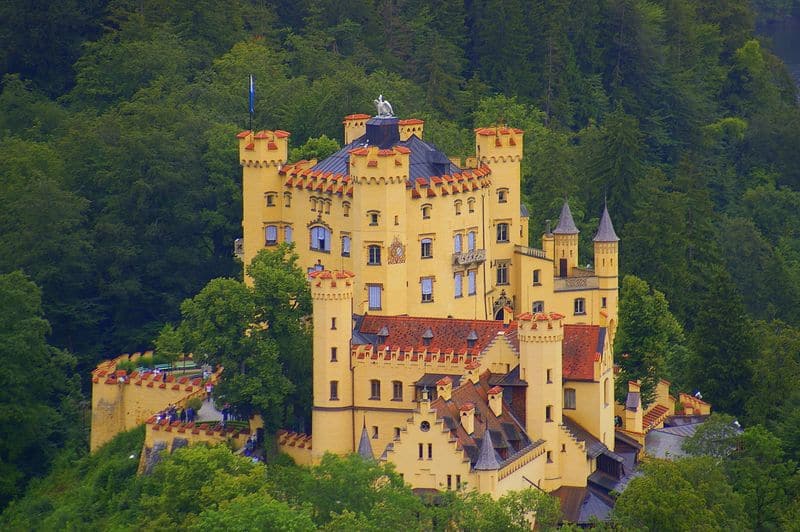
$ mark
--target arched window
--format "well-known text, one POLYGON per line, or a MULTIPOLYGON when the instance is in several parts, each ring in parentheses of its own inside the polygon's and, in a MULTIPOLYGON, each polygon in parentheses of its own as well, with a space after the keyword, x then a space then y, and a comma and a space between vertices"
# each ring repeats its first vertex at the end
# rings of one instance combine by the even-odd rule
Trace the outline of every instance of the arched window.
POLYGON ((277 226, 273 225, 268 225, 265 229, 265 243, 267 246, 276 245, 278 236, 278 230, 277 226))
POLYGON ((348 202, 343 202, 342 206, 343 210, 343 216, 345 217, 349 217, 350 211, 350 203, 348 202))
POLYGON ((310 234, 310 249, 315 251, 330 252, 330 245, 331 233, 328 228, 320 226, 311 227, 310 234))
POLYGON ((287 208, 291 207, 291 202, 292 196, 290 192, 285 192, 284 195, 284 206, 287 208))
POLYGON ((325 200, 324 203, 325 214, 330 214, 331 206, 331 200, 325 200))
POLYGON ((455 215, 461 215, 462 211, 462 201, 457 199, 454 203, 455 213, 455 215))
POLYGON ((468 204, 468 209, 469 213, 474 213, 475 209, 475 198, 469 198, 467 202, 468 204))
POLYGON ((293 230, 291 226, 285 226, 284 229, 284 242, 287 243, 291 243, 293 240, 293 230))
POLYGON ((501 188, 503 189, 498 189, 497 193, 498 197, 498 202, 501 203, 507 203, 508 201, 508 189, 506 188, 501 188))
POLYGON ((425 219, 430 219, 431 215, 432 206, 429 204, 427 204, 422 206, 421 211, 422 209, 422 218, 425 219))
POLYGON ((368 265, 381 265, 381 247, 378 245, 369 245, 368 248, 368 265))
POLYGON ((463 238, 461 234, 456 234, 453 239, 454 243, 454 253, 461 253, 463 244, 462 242, 463 238))
POLYGON ((611 396, 611 390, 609 377, 604 380, 603 388, 604 390, 604 406, 608 406, 610 404, 611 396))
POLYGON ((317 210, 317 202, 316 198, 312 197, 311 197, 309 201, 310 201, 311 211, 314 212, 317 210))

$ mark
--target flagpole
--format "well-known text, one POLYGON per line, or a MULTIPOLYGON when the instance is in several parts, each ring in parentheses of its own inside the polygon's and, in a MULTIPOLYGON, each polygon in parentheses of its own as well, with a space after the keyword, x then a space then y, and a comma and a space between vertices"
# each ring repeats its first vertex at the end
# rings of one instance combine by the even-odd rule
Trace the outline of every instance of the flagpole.
POLYGON ((253 125, 253 120, 255 108, 255 93, 254 78, 252 73, 249 78, 249 130, 252 131, 253 125))

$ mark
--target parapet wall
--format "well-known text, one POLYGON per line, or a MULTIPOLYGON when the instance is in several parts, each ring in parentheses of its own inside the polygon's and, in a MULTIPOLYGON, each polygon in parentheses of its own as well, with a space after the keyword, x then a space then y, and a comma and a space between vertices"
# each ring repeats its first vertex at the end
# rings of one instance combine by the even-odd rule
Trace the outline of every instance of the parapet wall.
MULTIPOLYGON (((119 362, 136 360, 143 354, 135 352, 132 356, 127 354, 102 362, 92 373, 92 418, 90 448, 93 452, 120 432, 130 429, 142 424, 155 413, 164 409, 170 405, 185 406, 187 401, 194 397, 205 397, 205 392, 203 379, 165 373, 157 374, 153 371, 140 372, 135 371, 128 375, 126 371, 116 369, 119 362)), ((212 384, 216 384, 222 372, 221 366, 208 378, 212 384)), ((153 352, 147 352, 143 355, 148 355, 153 352)))
POLYGON ((283 430, 279 430, 276 435, 277 437, 277 445, 279 451, 288 455, 299 465, 303 465, 307 466, 313 463, 311 451, 312 451, 312 437, 306 434, 283 430))

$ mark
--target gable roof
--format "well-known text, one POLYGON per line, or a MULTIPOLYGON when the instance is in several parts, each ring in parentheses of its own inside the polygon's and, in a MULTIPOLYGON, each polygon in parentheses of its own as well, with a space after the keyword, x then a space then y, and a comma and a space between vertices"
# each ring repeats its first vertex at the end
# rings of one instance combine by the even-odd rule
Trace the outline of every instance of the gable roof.
POLYGON ((562 347, 562 355, 563 377, 568 380, 589 381, 595 381, 594 368, 594 363, 602 357, 606 334, 606 328, 595 325, 564 325, 564 337, 562 347))
POLYGON ((431 403, 431 408, 435 410, 438 418, 442 420, 443 426, 450 431, 450 438, 456 440, 458 449, 463 450, 468 457, 473 468, 482 468, 496 469, 512 461, 520 454, 542 443, 543 439, 532 443, 522 425, 505 405, 499 417, 495 415, 488 403, 488 397, 490 373, 487 371, 480 376, 478 383, 467 380, 457 388, 453 389, 450 400, 445 401, 441 396, 431 403), (474 407, 474 433, 467 434, 460 421, 460 408, 469 403, 474 407))
POLYGON ((446 318, 429 318, 423 317, 366 315, 356 318, 352 341, 354 345, 384 345, 404 349, 408 347, 424 349, 431 351, 438 349, 443 350, 453 349, 457 352, 467 349, 470 354, 482 353, 497 337, 502 336, 514 346, 517 325, 513 322, 507 326, 498 320, 473 320, 446 318), (467 339, 473 331, 477 337, 474 346, 469 347, 467 339), (424 345, 423 338, 430 329, 430 344, 424 345), (385 326, 387 335, 378 338, 378 334, 385 326))

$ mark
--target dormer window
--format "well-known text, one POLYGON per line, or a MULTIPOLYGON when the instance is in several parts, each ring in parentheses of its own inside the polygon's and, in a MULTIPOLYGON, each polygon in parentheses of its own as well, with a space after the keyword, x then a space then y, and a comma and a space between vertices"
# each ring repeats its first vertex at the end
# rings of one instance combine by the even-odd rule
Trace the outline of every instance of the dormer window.
POLYGON ((389 335, 389 331, 387 327, 384 325, 378 332, 377 334, 378 340, 379 345, 384 345, 389 335))
POLYGON ((470 348, 474 348, 477 340, 478 338, 476 331, 472 330, 467 337, 467 347, 470 348))
POLYGON ((431 328, 427 328, 423 335, 422 334, 423 345, 427 346, 431 345, 431 342, 434 336, 432 331, 431 328))

